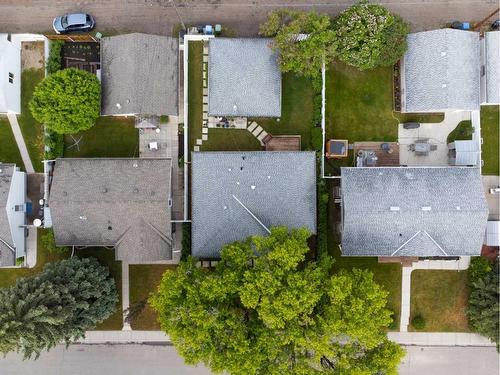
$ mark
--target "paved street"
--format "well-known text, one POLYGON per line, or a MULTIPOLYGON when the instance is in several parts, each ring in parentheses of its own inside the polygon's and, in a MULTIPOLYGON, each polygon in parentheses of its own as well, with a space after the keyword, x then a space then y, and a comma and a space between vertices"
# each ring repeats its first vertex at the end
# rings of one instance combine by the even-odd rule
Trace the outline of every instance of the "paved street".
POLYGON ((156 375, 198 375, 211 374, 207 369, 184 365, 183 361, 172 346, 134 345, 71 345, 67 350, 61 345, 42 355, 38 360, 22 361, 20 355, 10 354, 5 358, 0 357, 0 375, 24 375, 28 374, 45 375, 156 375))
MULTIPOLYGON (((61 0, 1 0, 0 5, 0 32, 50 31, 53 17, 66 12, 85 11, 95 15, 99 30, 120 31, 136 31, 170 35, 173 25, 181 23, 170 0, 85 0, 81 1, 61 0)), ((274 9, 288 6, 298 9, 313 9, 335 15, 358 0, 256 0, 252 1, 242 0, 174 0, 180 17, 187 24, 219 23, 230 28, 241 35, 253 35, 257 33, 259 24, 265 20, 267 13, 274 9)), ((419 30, 439 27, 452 20, 479 21, 493 11, 498 5, 497 0, 387 0, 377 1, 402 16, 410 22, 413 30, 419 30)))
POLYGON ((407 355, 399 369, 401 375, 420 375, 424 374, 443 375, 471 375, 475 374, 488 375, 498 375, 499 371, 499 356, 494 347, 485 348, 471 347, 422 347, 413 346, 406 347, 407 355))

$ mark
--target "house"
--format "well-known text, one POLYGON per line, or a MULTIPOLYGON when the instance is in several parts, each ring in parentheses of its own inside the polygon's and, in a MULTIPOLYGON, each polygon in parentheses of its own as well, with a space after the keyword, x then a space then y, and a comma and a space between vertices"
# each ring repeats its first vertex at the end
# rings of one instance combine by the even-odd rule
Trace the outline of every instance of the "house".
POLYGON ((209 40, 208 63, 208 112, 209 116, 246 117, 281 117, 281 74, 276 55, 271 48, 272 39, 260 38, 215 38, 209 40))
POLYGON ((64 159, 56 159, 54 174, 50 192, 49 203, 56 244, 58 246, 93 247, 97 246, 114 247, 116 259, 133 264, 172 259, 173 240, 171 228, 171 175, 172 163, 171 159, 64 159))
POLYGON ((178 40, 170 37, 137 33, 101 38, 101 84, 102 88, 101 109, 102 115, 115 115, 119 116, 132 115, 178 115, 178 87, 179 63, 178 40))
POLYGON ((449 154, 448 152, 449 160, 449 165, 466 166, 479 166, 481 159, 479 147, 478 142, 474 140, 458 140, 448 144, 449 154))
POLYGON ((219 258, 220 250, 224 245, 237 241, 243 240, 252 235, 267 235, 270 227, 277 226, 286 226, 290 228, 307 227, 312 233, 316 233, 316 160, 314 152, 261 152, 192 152, 192 256, 204 259, 219 258))
POLYGON ((480 46, 479 33, 452 29, 440 29, 409 34, 407 38, 408 44, 408 49, 401 61, 401 112, 442 112, 448 110, 479 110, 480 102, 480 46))
POLYGON ((21 110, 20 100, 21 96, 21 46, 13 41, 11 34, 0 34, 0 113, 15 113, 19 114, 21 110))
POLYGON ((499 72, 500 68, 500 31, 491 31, 485 33, 481 46, 482 50, 482 66, 481 75, 482 81, 481 100, 482 104, 500 104, 500 76, 499 72))
POLYGON ((414 257, 428 257, 432 256, 445 257, 480 255, 488 217, 488 211, 479 168, 463 167, 373 167, 369 168, 341 168, 341 223, 342 233, 341 250, 343 256, 414 257))
POLYGON ((0 163, 0 267, 11 266, 16 266, 16 260, 26 255, 26 203, 27 181, 26 173, 21 171, 13 164, 6 164, 0 163))

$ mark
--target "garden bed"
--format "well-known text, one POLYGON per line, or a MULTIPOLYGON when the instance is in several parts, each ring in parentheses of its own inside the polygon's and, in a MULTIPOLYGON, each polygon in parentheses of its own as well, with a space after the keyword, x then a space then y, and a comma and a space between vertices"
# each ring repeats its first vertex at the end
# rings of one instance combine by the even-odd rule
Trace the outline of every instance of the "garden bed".
POLYGON ((482 150, 482 158, 484 162, 484 165, 481 172, 486 175, 499 175, 499 149, 500 145, 499 116, 499 106, 493 106, 481 106, 481 112, 480 116, 481 120, 481 135, 483 139, 482 150))
POLYGON ((63 68, 68 68, 73 67, 78 69, 85 70, 91 73, 95 74, 96 70, 100 68, 100 43, 92 42, 65 42, 62 49, 63 68))

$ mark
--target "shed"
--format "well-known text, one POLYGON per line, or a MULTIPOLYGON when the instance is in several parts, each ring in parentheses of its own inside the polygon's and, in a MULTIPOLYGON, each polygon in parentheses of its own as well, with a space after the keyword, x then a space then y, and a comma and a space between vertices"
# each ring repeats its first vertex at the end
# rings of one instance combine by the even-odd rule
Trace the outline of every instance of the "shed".
POLYGON ((475 140, 458 140, 448 144, 449 152, 449 165, 466 166, 475 166, 479 165, 480 159, 480 155, 479 146, 475 140))
POLYGON ((489 221, 487 222, 486 235, 486 245, 489 246, 500 246, 500 221, 489 221))

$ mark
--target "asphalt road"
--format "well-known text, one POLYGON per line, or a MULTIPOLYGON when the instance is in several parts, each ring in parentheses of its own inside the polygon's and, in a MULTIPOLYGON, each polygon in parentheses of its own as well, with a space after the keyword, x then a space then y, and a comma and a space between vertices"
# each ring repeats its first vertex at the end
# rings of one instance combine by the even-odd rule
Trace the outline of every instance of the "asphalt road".
MULTIPOLYGON (((358 0, 177 0, 85 0, 81 1, 61 0, 0 0, 0 32, 50 32, 53 17, 68 12, 85 11, 95 15, 98 30, 117 32, 136 31, 169 35, 173 26, 180 23, 179 16, 187 25, 196 25, 210 23, 219 23, 229 28, 239 35, 255 35, 258 31, 258 25, 264 21, 268 12, 276 8, 289 7, 307 10, 314 9, 334 15, 358 0)), ((453 20, 478 21, 482 19, 498 7, 498 0, 373 0, 399 14, 409 22, 414 31, 440 27, 453 20)))
MULTIPOLYGON (((211 373, 205 368, 184 365, 183 361, 172 346, 136 345, 72 345, 66 350, 64 346, 59 346, 47 353, 42 354, 38 360, 22 361, 20 356, 16 354, 10 354, 5 358, 0 357, 0 375, 23 375, 27 374, 38 375, 130 375, 203 375, 211 373)), ((499 356, 494 347, 483 348, 475 347, 406 347, 407 355, 399 369, 401 375, 420 375, 424 374, 441 375, 499 375, 499 356)))

